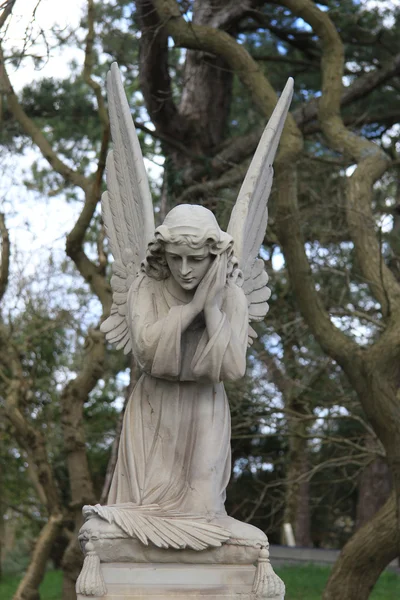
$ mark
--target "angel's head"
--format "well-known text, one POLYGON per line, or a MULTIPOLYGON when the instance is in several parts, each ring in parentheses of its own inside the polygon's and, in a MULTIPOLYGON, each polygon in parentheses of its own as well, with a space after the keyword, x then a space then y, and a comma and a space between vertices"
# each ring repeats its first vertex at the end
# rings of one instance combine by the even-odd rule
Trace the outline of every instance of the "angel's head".
POLYGON ((194 290, 200 283, 216 256, 226 252, 228 256, 227 276, 231 275, 238 262, 233 255, 233 240, 231 236, 220 229, 212 212, 202 206, 182 204, 176 207, 169 212, 161 226, 156 229, 154 239, 149 243, 144 268, 147 274, 151 277, 159 280, 167 278, 171 275, 178 284, 187 291, 194 290))

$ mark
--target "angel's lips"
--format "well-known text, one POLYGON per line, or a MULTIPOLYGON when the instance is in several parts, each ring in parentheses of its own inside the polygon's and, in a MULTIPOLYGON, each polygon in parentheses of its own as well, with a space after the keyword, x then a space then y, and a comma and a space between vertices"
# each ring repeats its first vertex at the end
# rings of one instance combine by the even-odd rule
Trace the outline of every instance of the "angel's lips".
POLYGON ((180 285, 185 286, 192 285, 192 284, 197 282, 197 279, 193 277, 188 279, 179 278, 179 281, 180 285))

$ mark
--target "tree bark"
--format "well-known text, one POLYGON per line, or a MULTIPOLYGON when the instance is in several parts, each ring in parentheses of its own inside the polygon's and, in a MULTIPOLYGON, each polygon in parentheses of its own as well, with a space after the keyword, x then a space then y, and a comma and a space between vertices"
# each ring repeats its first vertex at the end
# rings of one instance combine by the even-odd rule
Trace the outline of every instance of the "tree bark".
POLYGON ((378 578, 387 565, 398 556, 398 546, 395 531, 397 526, 395 493, 392 493, 387 501, 377 514, 354 534, 341 552, 340 558, 335 564, 323 594, 323 600, 367 600, 378 578))
MULTIPOLYGON (((377 455, 365 468, 361 473, 358 484, 358 496, 355 527, 358 529, 369 521, 382 507, 390 495, 392 488, 391 477, 387 462, 382 457, 377 455)), ((376 439, 369 435, 365 442, 366 447, 373 453, 376 448, 376 439)))
POLYGON ((28 569, 21 582, 12 600, 41 600, 38 589, 44 575, 47 563, 53 543, 61 528, 63 517, 61 513, 55 513, 50 515, 49 520, 43 528, 40 534, 33 553, 28 569))
POLYGON ((312 546, 310 527, 310 513, 309 474, 310 468, 308 456, 308 430, 311 422, 304 419, 305 409, 307 405, 306 398, 300 403, 294 398, 287 407, 289 411, 287 416, 289 432, 288 442, 289 446, 288 464, 286 476, 286 485, 284 523, 290 523, 293 527, 296 546, 308 547, 312 546))

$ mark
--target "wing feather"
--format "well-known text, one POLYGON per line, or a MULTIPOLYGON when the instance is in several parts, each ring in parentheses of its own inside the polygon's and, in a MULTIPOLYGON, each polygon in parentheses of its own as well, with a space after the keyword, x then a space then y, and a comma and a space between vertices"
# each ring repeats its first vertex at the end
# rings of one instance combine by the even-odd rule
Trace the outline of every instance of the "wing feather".
POLYGON ((111 285, 113 293, 113 302, 110 316, 102 323, 101 328, 109 342, 116 344, 116 349, 124 349, 125 354, 132 350, 131 339, 126 318, 127 312, 127 300, 129 288, 145 256, 147 246, 154 232, 154 217, 151 195, 139 142, 136 133, 117 64, 113 63, 107 77, 107 89, 111 132, 114 149, 108 153, 106 164, 107 191, 102 195, 102 215, 106 233, 114 259, 112 270, 111 285))
POLYGON ((101 328, 103 332, 107 334, 108 333, 112 331, 125 321, 125 317, 120 315, 118 313, 114 314, 113 314, 104 321, 101 328))
MULTIPOLYGON (((267 205, 273 181, 273 163, 293 94, 293 79, 289 78, 272 115, 264 131, 241 188, 231 216, 227 231, 234 238, 234 251, 243 272, 243 289, 248 301, 248 307, 249 321, 261 321, 268 311, 269 307, 267 302, 271 293, 267 286, 268 277, 264 269, 264 261, 257 258, 261 246, 263 242, 268 221, 268 210, 267 205)), ((249 325, 248 342, 250 346, 257 334, 249 325)))
POLYGON ((246 264, 257 256, 264 236, 268 218, 267 205, 269 194, 272 186, 273 172, 272 165, 293 94, 293 79, 289 78, 262 136, 248 170, 232 212, 227 232, 233 237, 235 245, 235 254, 243 271, 246 264))
POLYGON ((140 261, 144 259, 147 246, 154 232, 154 217, 150 190, 139 143, 128 104, 117 64, 113 63, 107 77, 107 84, 110 118, 111 131, 114 147, 113 155, 115 168, 128 235, 130 247, 136 251, 140 261))
POLYGON ((188 548, 199 551, 211 547, 218 547, 230 537, 230 532, 219 526, 206 522, 204 518, 193 515, 180 514, 173 511, 166 511, 156 507, 137 506, 127 504, 116 506, 85 506, 83 510, 86 519, 90 514, 94 514, 110 523, 115 523, 129 538, 136 538, 143 544, 147 546, 150 542, 158 547, 165 548, 171 547, 177 549, 188 548))

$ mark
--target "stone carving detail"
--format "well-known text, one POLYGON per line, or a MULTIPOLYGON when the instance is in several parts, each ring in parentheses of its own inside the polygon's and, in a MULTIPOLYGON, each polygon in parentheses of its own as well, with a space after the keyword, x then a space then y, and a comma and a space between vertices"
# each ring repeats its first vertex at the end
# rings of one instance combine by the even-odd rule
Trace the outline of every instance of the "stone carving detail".
MULTIPOLYGON (((272 165, 292 95, 293 79, 289 81, 264 132, 240 191, 226 232, 221 231, 213 214, 203 206, 181 205, 171 210, 160 227, 155 228, 151 196, 140 148, 117 65, 113 63, 108 78, 108 97, 113 149, 107 157, 107 189, 102 198, 102 215, 114 260, 111 282, 113 297, 111 313, 101 327, 108 341, 126 353, 132 351, 143 373, 131 395, 125 413, 117 463, 108 499, 108 506, 84 506, 85 523, 79 538, 91 547, 85 561, 88 569, 94 569, 92 532, 96 531, 97 540, 126 537, 161 548, 197 550, 201 562, 201 551, 227 544, 261 549, 252 597, 263 598, 283 597, 285 587, 269 565, 266 537, 261 531, 227 516, 224 505, 226 487, 230 477, 230 412, 222 380, 238 380, 245 372, 247 347, 257 335, 249 322, 262 320, 268 310, 268 278, 258 253, 264 237, 268 219, 267 204, 273 177, 272 165)), ((88 587, 81 582, 92 580, 82 572, 77 585, 78 594, 89 595, 88 587)))
POLYGON ((94 514, 111 524, 115 523, 128 537, 136 538, 146 545, 151 543, 160 548, 168 548, 181 549, 188 548, 199 551, 211 547, 218 547, 230 538, 230 532, 220 527, 207 522, 204 516, 196 518, 192 515, 185 515, 181 513, 172 511, 162 511, 157 505, 142 507, 128 503, 114 506, 103 506, 97 505, 84 507, 83 513, 86 518, 94 514))

